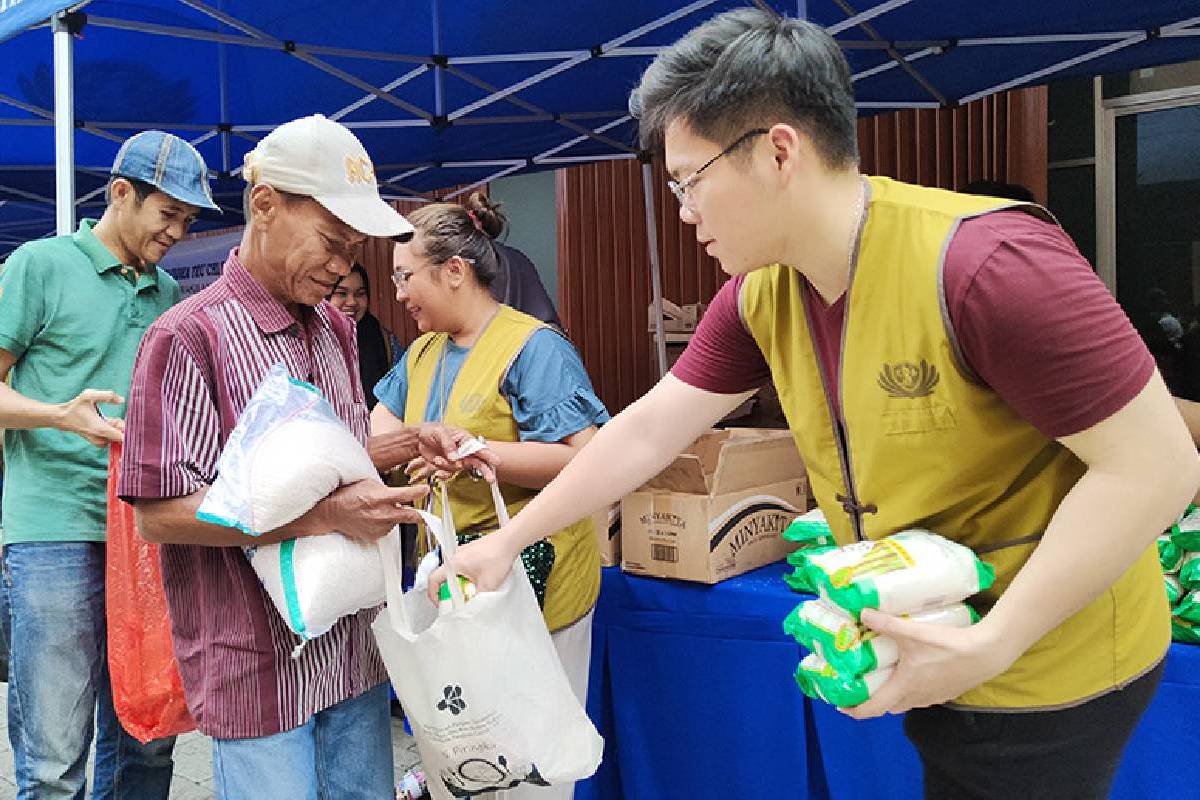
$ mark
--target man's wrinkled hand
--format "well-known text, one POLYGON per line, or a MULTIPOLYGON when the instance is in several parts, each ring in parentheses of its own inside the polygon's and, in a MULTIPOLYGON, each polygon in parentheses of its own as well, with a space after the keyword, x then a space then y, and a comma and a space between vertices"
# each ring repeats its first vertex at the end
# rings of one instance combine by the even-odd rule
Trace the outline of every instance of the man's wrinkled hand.
POLYGON ((395 526, 401 523, 413 523, 421 521, 419 515, 411 505, 428 495, 428 487, 423 485, 394 488, 388 487, 374 480, 363 480, 340 488, 322 501, 322 519, 330 531, 339 532, 351 538, 370 542, 383 537, 395 526))

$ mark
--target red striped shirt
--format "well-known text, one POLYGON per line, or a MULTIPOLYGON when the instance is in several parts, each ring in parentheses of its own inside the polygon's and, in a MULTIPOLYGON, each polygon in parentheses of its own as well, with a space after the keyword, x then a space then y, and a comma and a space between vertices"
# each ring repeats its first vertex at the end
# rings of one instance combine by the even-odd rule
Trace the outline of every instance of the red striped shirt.
MULTIPOLYGON (((249 274, 234 249, 218 282, 171 309, 153 324, 140 345, 130 393, 119 492, 127 500, 173 498, 191 494, 214 482, 220 451, 245 406, 271 365, 284 361, 292 375, 315 384, 361 442, 368 436, 368 414, 357 369, 357 346, 352 324, 326 302, 307 313, 303 326, 249 274)), ((342 619, 329 633, 309 642, 295 659, 291 653, 300 642, 277 612, 240 548, 166 544, 161 550, 164 584, 170 611, 175 648, 191 713, 203 733, 218 738, 262 737, 297 727, 318 711, 358 695, 387 679, 369 627, 377 609, 342 619)))

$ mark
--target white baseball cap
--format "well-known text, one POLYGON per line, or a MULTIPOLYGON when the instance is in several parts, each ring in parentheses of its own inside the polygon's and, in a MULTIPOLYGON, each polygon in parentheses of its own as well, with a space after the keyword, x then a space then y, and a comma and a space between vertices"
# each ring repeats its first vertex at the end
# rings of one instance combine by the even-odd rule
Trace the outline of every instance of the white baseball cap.
POLYGON ((276 128, 245 155, 243 176, 250 185, 265 184, 285 192, 311 197, 342 221, 360 233, 372 236, 409 239, 415 229, 406 219, 379 196, 373 165, 363 145, 347 127, 318 114, 288 122, 276 128))

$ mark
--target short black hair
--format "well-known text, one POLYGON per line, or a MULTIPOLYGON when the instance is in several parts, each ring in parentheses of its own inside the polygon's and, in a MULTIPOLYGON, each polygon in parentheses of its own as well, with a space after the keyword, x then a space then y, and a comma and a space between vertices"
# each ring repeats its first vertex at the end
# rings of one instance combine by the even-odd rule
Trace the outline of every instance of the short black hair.
POLYGON ((132 186, 138 204, 142 203, 152 194, 161 190, 151 184, 142 180, 121 175, 111 175, 107 185, 105 194, 106 202, 111 202, 113 184, 119 179, 127 182, 132 186))
POLYGON ((629 102, 630 113, 640 120, 641 144, 647 150, 661 150, 666 129, 676 120, 684 120, 695 133, 723 146, 751 129, 783 122, 796 125, 810 137, 828 166, 840 169, 858 161, 857 118, 849 66, 837 42, 821 27, 808 21, 785 17, 754 8, 744 8, 723 13, 695 28, 660 54, 645 71, 629 102))

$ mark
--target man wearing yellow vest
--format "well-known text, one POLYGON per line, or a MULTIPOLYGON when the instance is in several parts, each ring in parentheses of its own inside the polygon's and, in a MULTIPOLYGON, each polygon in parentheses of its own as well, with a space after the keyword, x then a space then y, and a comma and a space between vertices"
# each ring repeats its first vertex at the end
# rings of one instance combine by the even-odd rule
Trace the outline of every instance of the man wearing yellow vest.
POLYGON ((1105 797, 1123 747, 1156 688, 1169 638, 1167 605, 1153 549, 1154 537, 1177 517, 1200 484, 1200 462, 1165 386, 1130 323, 1065 234, 1037 206, 918 187, 858 174, 855 108, 847 63, 836 43, 818 26, 744 8, 714 17, 657 57, 630 101, 646 147, 664 147, 682 218, 732 279, 721 288, 684 357, 651 392, 609 423, 505 530, 460 549, 456 567, 487 591, 499 584, 522 547, 637 487, 771 376, 807 467, 815 495, 841 544, 923 526, 969 546, 997 570, 997 587, 975 601, 986 616, 970 629, 947 629, 865 612, 866 624, 899 640, 902 656, 893 676, 867 703, 845 712, 856 718, 906 712, 905 729, 923 759, 927 798, 1105 797))

